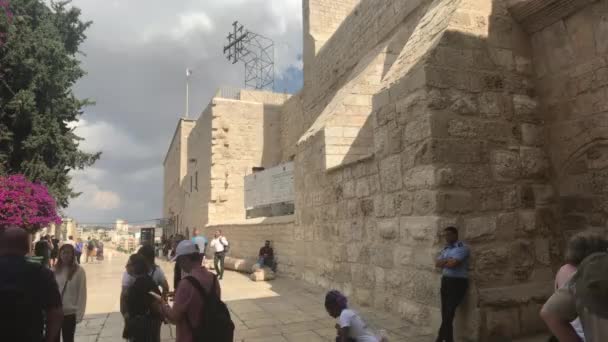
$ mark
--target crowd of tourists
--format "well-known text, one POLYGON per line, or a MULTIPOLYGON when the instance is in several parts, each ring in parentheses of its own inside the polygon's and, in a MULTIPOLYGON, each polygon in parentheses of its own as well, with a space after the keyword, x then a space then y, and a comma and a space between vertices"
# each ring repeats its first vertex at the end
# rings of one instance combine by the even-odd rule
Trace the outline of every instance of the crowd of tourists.
MULTIPOLYGON (((173 293, 163 270, 156 263, 157 252, 154 246, 144 245, 128 259, 122 278, 122 289, 120 297, 120 311, 124 318, 123 337, 131 342, 160 342, 162 324, 176 324, 177 342, 213 341, 221 342, 233 340, 234 326, 226 305, 222 302, 220 281, 224 275, 223 260, 229 248, 228 241, 221 231, 216 231, 211 242, 195 230, 193 238, 187 239, 179 235, 163 240, 166 257, 174 263, 173 293), (203 264, 208 247, 213 249, 215 274, 208 270, 203 264)), ((33 262, 25 256, 30 252, 29 237, 25 230, 11 226, 0 227, 0 296, 3 304, 0 308, 0 331, 4 341, 21 341, 74 342, 76 325, 83 320, 87 298, 85 270, 79 265, 79 256, 84 252, 88 256, 89 243, 69 238, 63 242, 57 241, 51 236, 45 236, 36 243, 34 248, 41 261, 33 262)), ((570 239, 567 246, 565 262, 555 276, 554 293, 543 306, 540 315, 553 335, 550 341, 571 342, 608 342, 608 239, 592 233, 580 233, 570 239)), ((437 257, 435 265, 442 273, 440 291, 442 321, 437 336, 436 342, 454 342, 453 322, 458 306, 464 301, 469 285, 469 269, 470 249, 460 238, 456 227, 446 227, 443 232, 446 244, 437 257)), ((347 296, 333 289, 325 297, 325 308, 330 317, 337 319, 335 342, 378 342, 387 340, 384 335, 373 331, 358 312, 348 307, 347 296)), ((260 265, 273 265, 275 253, 267 240, 258 255, 260 265)))
MULTIPOLYGON (((233 340, 234 328, 227 307, 221 300, 221 287, 219 281, 223 274, 223 269, 216 269, 216 275, 203 266, 205 248, 205 244, 199 245, 195 243, 198 239, 183 239, 179 236, 171 238, 173 245, 170 249, 170 260, 175 262, 174 294, 169 292, 169 284, 161 268, 155 264, 155 254, 154 247, 145 245, 141 247, 138 253, 130 256, 122 279, 121 309, 125 322, 123 337, 132 342, 159 342, 161 325, 165 323, 176 324, 176 341, 182 342, 203 341, 212 341, 225 342, 233 340), (173 302, 172 307, 168 303, 171 298, 173 302)), ((217 232, 215 239, 221 240, 221 236, 217 232)))
POLYGON ((55 252, 51 253, 43 253, 41 263, 26 257, 30 251, 29 236, 24 229, 14 226, 0 227, 0 298, 2 302, 0 306, 0 333, 3 341, 32 341, 59 342, 61 336, 64 342, 74 342, 76 324, 82 321, 85 312, 87 297, 86 275, 84 269, 78 264, 76 249, 73 243, 56 243, 52 237, 44 239, 55 252))
POLYGON ((85 263, 96 262, 100 262, 104 260, 104 245, 102 241, 92 240, 89 236, 85 242, 80 238, 74 240, 72 236, 68 236, 67 240, 61 241, 53 235, 46 235, 41 237, 38 241, 34 241, 34 248, 33 252, 35 257, 40 261, 40 263, 50 268, 54 267, 58 263, 58 259, 60 248, 63 245, 68 244, 74 247, 76 264, 81 264, 81 259, 83 252, 85 255, 85 263))

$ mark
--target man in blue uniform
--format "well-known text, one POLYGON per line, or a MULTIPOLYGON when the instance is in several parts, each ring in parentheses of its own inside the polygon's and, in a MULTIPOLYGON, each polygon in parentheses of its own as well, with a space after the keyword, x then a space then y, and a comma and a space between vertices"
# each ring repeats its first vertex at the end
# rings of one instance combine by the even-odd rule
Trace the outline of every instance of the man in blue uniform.
POLYGON ((468 261, 470 252, 468 246, 458 239, 458 230, 451 226, 444 229, 444 234, 447 244, 438 257, 435 266, 442 269, 441 290, 441 304, 442 322, 436 342, 453 342, 453 322, 457 306, 463 301, 468 287, 468 261))
POLYGON ((198 229, 194 229, 193 234, 192 242, 196 245, 198 249, 204 264, 204 257, 206 252, 206 248, 208 244, 208 240, 207 239, 198 229))

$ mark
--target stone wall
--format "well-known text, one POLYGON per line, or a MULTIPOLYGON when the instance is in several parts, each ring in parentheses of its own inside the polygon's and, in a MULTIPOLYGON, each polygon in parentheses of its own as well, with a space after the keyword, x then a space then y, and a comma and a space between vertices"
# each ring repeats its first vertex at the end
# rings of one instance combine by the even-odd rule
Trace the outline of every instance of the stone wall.
POLYGON ((269 167, 278 164, 280 157, 280 110, 275 106, 269 106, 262 103, 220 99, 214 99, 212 112, 213 117, 211 125, 212 138, 211 196, 209 206, 209 223, 220 222, 224 220, 236 220, 245 218, 244 197, 244 175, 251 173, 252 167, 269 167))
MULTIPOLYGON (((537 88, 541 102, 542 119, 546 125, 548 153, 551 159, 552 179, 559 201, 559 227, 569 234, 590 227, 598 228, 606 231, 608 216, 608 34, 608 1, 600 0, 574 13, 533 34, 532 39, 537 88)), ((532 125, 527 131, 539 130, 532 125)))
POLYGON ((305 83, 307 83, 306 78, 314 59, 318 52, 339 27, 344 19, 349 16, 354 7, 358 4, 360 0, 336 0, 332 1, 318 0, 303 0, 303 27, 304 34, 303 45, 303 53, 305 76, 305 83))
POLYGON ((310 50, 311 41, 305 42, 305 60, 305 84, 303 90, 280 106, 281 98, 269 105, 254 102, 214 99, 211 105, 211 155, 209 207, 208 234, 219 227, 228 235, 236 257, 255 256, 264 239, 275 240, 275 247, 285 265, 284 273, 324 287, 341 289, 356 302, 393 313, 416 325, 422 333, 434 334, 440 322, 439 295, 440 274, 433 267, 436 254, 444 246, 439 235, 448 224, 459 227, 462 239, 471 246, 471 288, 458 316, 457 331, 461 341, 488 341, 507 340, 543 331, 545 327, 538 315, 542 303, 552 291, 553 272, 562 261, 563 243, 570 233, 590 227, 606 230, 608 187, 608 133, 605 122, 608 111, 608 0, 543 1, 455 0, 412 0, 329 1, 305 0, 305 35, 316 35, 312 42, 323 41, 323 47, 310 50), (243 175, 254 166, 270 166, 293 159, 296 197, 294 221, 243 221, 243 175), (320 39, 313 25, 327 22, 328 36, 320 39), (552 17, 541 15, 545 5, 552 17), (549 5, 559 3, 559 12, 549 5))
POLYGON ((187 173, 182 184, 183 204, 182 218, 179 227, 185 233, 191 233, 193 229, 228 220, 240 220, 246 217, 244 205, 244 176, 252 171, 252 167, 273 167, 281 161, 281 104, 289 95, 255 91, 240 91, 240 100, 226 99, 217 97, 212 99, 206 110, 201 114, 188 138, 187 173), (247 101, 242 99, 264 101, 268 103, 247 101))
POLYGON ((460 227, 463 238, 472 248, 472 284, 468 299, 459 316, 459 335, 469 341, 513 338, 542 331, 544 326, 537 315, 541 304, 551 291, 552 267, 560 262, 561 233, 555 223, 556 212, 541 115, 534 89, 534 74, 529 37, 510 16, 505 3, 498 1, 456 1, 444 0, 404 4, 398 1, 362 2, 344 22, 319 53, 312 72, 313 85, 306 85, 302 93, 306 131, 298 143, 295 160, 296 202, 295 239, 306 253, 295 255, 297 272, 303 279, 325 287, 342 289, 359 303, 399 313, 403 318, 431 331, 437 327, 439 319, 438 276, 433 267, 434 255, 441 249, 440 232, 448 223, 460 227), (366 122, 373 134, 373 155, 327 170, 328 163, 322 152, 328 149, 328 138, 335 137, 330 117, 344 112, 337 102, 345 89, 356 90, 352 80, 378 56, 383 57, 377 62, 379 85, 371 89, 373 109, 366 122))
MULTIPOLYGON (((431 135, 430 129, 424 129, 423 119, 427 114, 425 106, 407 107, 406 100, 425 97, 424 59, 406 66, 406 62, 414 53, 423 56, 430 54, 448 23, 457 1, 429 1, 414 9, 404 7, 403 12, 392 12, 404 2, 384 1, 380 7, 360 12, 360 16, 375 19, 376 12, 388 9, 386 14, 408 19, 389 28, 380 27, 380 16, 376 32, 392 32, 384 39, 366 41, 359 37, 349 36, 347 40, 330 40, 320 53, 336 53, 348 45, 369 46, 369 50, 353 50, 353 55, 365 56, 355 68, 372 66, 379 85, 368 87, 371 96, 367 105, 371 107, 365 123, 373 136, 372 155, 328 170, 324 154, 317 153, 327 147, 327 135, 331 130, 331 120, 324 121, 321 129, 309 130, 299 142, 296 157, 296 217, 295 236, 297 243, 306 253, 295 256, 298 272, 304 280, 326 287, 341 289, 358 303, 397 313, 407 320, 416 324, 423 333, 435 330, 439 322, 438 295, 439 277, 433 268, 433 255, 440 249, 437 231, 454 220, 437 215, 436 199, 439 195, 428 177, 435 174, 432 168, 414 168, 418 165, 410 164, 411 150, 405 150, 407 144, 427 140, 431 135)), ((375 25, 348 17, 343 24, 344 34, 361 29, 346 25, 375 25)), ((338 92, 325 94, 330 99, 321 99, 320 103, 331 103, 338 92)))
POLYGON ((197 121, 188 138, 188 167, 183 186, 184 192, 184 208, 183 219, 180 225, 182 229, 188 228, 188 233, 192 233, 193 228, 202 227, 209 221, 209 208, 208 204, 211 197, 211 184, 212 150, 212 124, 213 108, 211 103, 201 114, 197 121))
POLYGON ((230 244, 229 257, 257 260, 259 250, 264 244, 265 240, 270 240, 278 263, 278 273, 287 276, 294 277, 296 271, 293 257, 297 253, 294 238, 294 229, 293 216, 280 217, 234 221, 229 221, 216 225, 209 225, 205 227, 204 232, 205 236, 212 240, 215 230, 221 230, 228 240, 230 244))
POLYGON ((195 124, 194 120, 184 119, 179 120, 163 164, 164 172, 164 181, 163 214, 165 218, 173 218, 178 220, 183 210, 183 201, 184 193, 182 187, 182 183, 187 172, 187 165, 188 151, 187 140, 189 135, 195 124))

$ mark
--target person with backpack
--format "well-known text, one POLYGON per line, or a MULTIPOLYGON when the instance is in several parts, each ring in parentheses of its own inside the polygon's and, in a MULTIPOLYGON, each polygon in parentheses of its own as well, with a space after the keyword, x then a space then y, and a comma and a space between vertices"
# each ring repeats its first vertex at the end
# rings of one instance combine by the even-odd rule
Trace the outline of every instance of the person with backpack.
POLYGON ((52 271, 38 263, 28 261, 26 257, 29 250, 29 238, 27 233, 24 229, 14 226, 0 226, 0 304, 0 335, 2 341, 37 342, 54 342, 59 333, 63 317, 62 304, 59 290, 52 271))
MULTIPOLYGON (((153 280, 156 285, 162 289, 162 295, 165 296, 169 291, 169 285, 165 275, 161 267, 155 264, 155 260, 154 247, 150 245, 144 245, 138 250, 137 254, 143 256, 147 264, 149 270, 148 274, 153 280)), ((122 282, 123 289, 127 289, 135 282, 135 278, 131 276, 128 272, 124 272, 122 282)))
POLYGON ((162 316, 154 299, 150 294, 153 293, 160 296, 160 291, 151 276, 150 278, 148 265, 144 257, 139 254, 133 254, 129 259, 128 270, 135 279, 132 285, 128 288, 125 303, 121 305, 121 310, 125 318, 126 325, 122 335, 132 342, 160 342, 160 336, 162 316))
POLYGON ((197 246, 190 240, 184 240, 179 243, 176 249, 176 254, 173 260, 179 264, 181 269, 189 275, 181 280, 175 294, 173 307, 169 306, 160 296, 155 296, 161 306, 161 311, 167 320, 176 325, 176 342, 203 342, 207 341, 220 342, 233 342, 234 326, 227 307, 221 300, 221 288, 217 277, 201 265, 202 259, 197 246))
MULTIPOLYGON (((86 277, 84 269, 78 265, 76 258, 74 245, 68 244, 64 244, 59 248, 58 255, 58 260, 54 269, 55 276, 58 286, 61 290, 61 294, 63 307, 63 322, 61 330, 61 334, 63 338, 63 342, 74 342, 76 325, 83 320, 85 311, 87 298, 86 277)), ((59 334, 54 342, 60 342, 59 334)))

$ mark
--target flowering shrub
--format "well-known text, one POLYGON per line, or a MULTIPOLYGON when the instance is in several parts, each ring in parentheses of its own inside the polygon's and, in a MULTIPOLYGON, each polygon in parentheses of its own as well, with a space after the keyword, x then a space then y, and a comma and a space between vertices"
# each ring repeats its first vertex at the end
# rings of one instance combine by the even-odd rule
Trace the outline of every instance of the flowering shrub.
POLYGON ((22 175, 14 175, 10 176, 0 176, 0 225, 16 225, 29 231, 34 232, 52 223, 61 224, 61 219, 58 215, 56 202, 44 185, 37 183, 33 183, 28 180, 22 175))
POLYGON ((7 35, 8 30, 8 26, 12 23, 13 18, 13 14, 10 10, 10 5, 8 0, 0 0, 0 48, 6 41, 8 34, 7 35))

